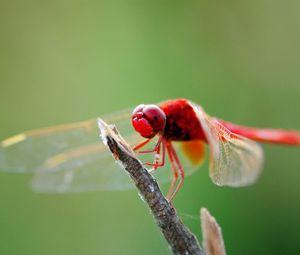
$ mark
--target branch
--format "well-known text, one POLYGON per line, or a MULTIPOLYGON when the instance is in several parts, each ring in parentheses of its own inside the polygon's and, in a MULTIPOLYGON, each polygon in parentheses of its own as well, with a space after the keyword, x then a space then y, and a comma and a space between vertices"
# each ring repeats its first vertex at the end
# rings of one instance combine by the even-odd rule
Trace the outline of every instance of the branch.
POLYGON ((100 129, 103 142, 109 148, 116 160, 118 160, 134 182, 142 197, 149 207, 162 233, 169 244, 173 254, 205 255, 204 254, 196 238, 183 223, 176 214, 174 207, 167 201, 160 190, 156 181, 152 176, 137 158, 125 141, 119 134, 115 127, 108 125, 102 120, 98 118, 98 124, 100 129))

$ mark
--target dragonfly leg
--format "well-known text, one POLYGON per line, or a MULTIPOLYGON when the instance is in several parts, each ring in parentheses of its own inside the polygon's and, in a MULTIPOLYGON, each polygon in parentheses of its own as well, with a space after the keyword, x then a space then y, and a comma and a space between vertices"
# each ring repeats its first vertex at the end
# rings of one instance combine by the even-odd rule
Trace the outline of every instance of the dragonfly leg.
POLYGON ((180 189, 183 183, 185 176, 185 174, 182 166, 175 150, 173 146, 171 144, 171 151, 174 158, 178 167, 179 173, 181 177, 179 183, 176 188, 171 197, 170 200, 171 201, 173 200, 177 193, 180 189))
MULTIPOLYGON (((154 158, 153 164, 158 164, 158 163, 160 159, 160 150, 161 146, 160 145, 156 152, 154 158)), ((154 166, 153 168, 149 169, 149 171, 147 172, 152 173, 157 170, 158 166, 154 166)))
MULTIPOLYGON (((160 167, 164 166, 165 162, 165 143, 161 141, 163 141, 163 140, 162 136, 160 136, 154 148, 155 149, 144 151, 137 152, 140 154, 146 154, 155 152, 154 160, 151 164, 151 162, 145 162, 144 165, 150 166, 154 167, 148 171, 150 172, 150 173, 155 171, 158 167, 160 167), (162 153, 161 150, 161 146, 162 148, 162 153), (158 161, 161 159, 161 162, 158 161)), ((146 140, 137 145, 133 147, 133 150, 137 150, 141 148, 147 144, 152 139, 146 139, 146 140)))
POLYGON ((148 143, 149 143, 151 139, 146 139, 146 140, 134 146, 132 149, 135 151, 143 147, 148 143))
POLYGON ((156 145, 156 151, 155 158, 153 163, 147 162, 144 163, 144 165, 151 166, 153 166, 155 171, 158 167, 160 167, 164 166, 165 162, 165 142, 162 142, 161 138, 158 145, 156 145), (161 158, 161 162, 158 162, 160 158, 161 158), (161 145, 162 147, 162 154, 161 151, 161 145))
POLYGON ((173 179, 168 192, 167 195, 167 200, 170 201, 173 197, 173 192, 176 182, 177 184, 178 176, 178 172, 173 155, 172 148, 170 142, 168 142, 166 146, 167 147, 167 151, 170 161, 173 173, 173 179))
POLYGON ((162 136, 160 137, 159 138, 154 148, 155 149, 150 150, 142 151, 137 152, 140 154, 146 154, 156 152, 156 154, 157 154, 162 141, 162 136))
POLYGON ((161 167, 165 165, 166 151, 166 145, 164 141, 162 143, 162 152, 160 156, 160 150, 157 155, 156 153, 155 156, 155 162, 158 164, 152 168, 149 172, 152 173, 159 167, 161 167), (161 157, 161 163, 158 163, 158 161, 161 157))

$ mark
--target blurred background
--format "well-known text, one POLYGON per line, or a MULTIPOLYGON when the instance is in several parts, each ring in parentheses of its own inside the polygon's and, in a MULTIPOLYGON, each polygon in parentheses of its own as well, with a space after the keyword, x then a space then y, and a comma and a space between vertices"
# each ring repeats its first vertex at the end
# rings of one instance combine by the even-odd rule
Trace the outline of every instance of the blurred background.
MULTIPOLYGON (((172 98, 184 97, 199 103, 208 113, 240 124, 264 127, 300 129, 300 30, 299 1, 256 0, 252 1, 154 1, 132 0, 92 1, 85 0, 19 1, 0 0, 0 141, 8 136, 25 130, 86 119, 144 103, 153 103, 172 98)), ((29 187, 30 176, 14 174, 0 173, 0 254, 54 254, 58 255, 107 254, 170 254, 166 244, 145 205, 139 198, 136 191, 118 192, 97 192, 77 194, 35 194, 29 187)), ((265 145, 265 169, 259 181, 254 186, 238 189, 217 187, 209 180, 207 163, 193 175, 187 178, 174 203, 176 208, 189 228, 202 240, 198 217, 200 207, 207 207, 222 227, 228 254, 299 254, 300 220, 299 186, 300 170, 299 148, 265 145)))

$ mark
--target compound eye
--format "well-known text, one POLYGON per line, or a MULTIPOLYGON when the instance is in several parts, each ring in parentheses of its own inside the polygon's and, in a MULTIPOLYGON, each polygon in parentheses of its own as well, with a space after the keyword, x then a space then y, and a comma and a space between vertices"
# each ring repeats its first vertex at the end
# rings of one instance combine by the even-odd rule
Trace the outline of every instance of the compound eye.
POLYGON ((148 120, 152 127, 155 132, 160 132, 164 130, 166 122, 166 116, 165 114, 158 106, 154 105, 146 105, 143 110, 143 112, 147 120, 148 120))

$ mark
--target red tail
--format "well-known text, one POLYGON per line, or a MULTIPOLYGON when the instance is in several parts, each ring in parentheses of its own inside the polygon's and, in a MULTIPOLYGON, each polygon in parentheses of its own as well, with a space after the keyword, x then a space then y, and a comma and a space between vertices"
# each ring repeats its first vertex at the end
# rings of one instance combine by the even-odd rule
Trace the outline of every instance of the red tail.
POLYGON ((241 126, 228 122, 221 120, 217 120, 221 123, 232 132, 256 141, 269 143, 284 144, 289 145, 300 146, 300 131, 293 130, 273 129, 253 128, 241 126))

